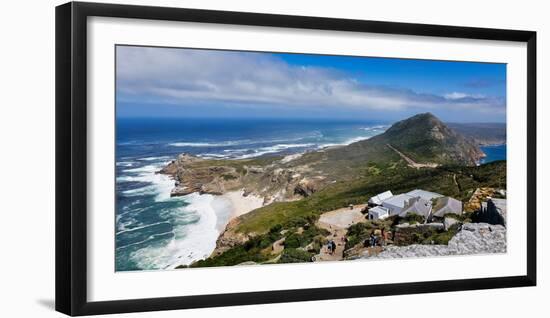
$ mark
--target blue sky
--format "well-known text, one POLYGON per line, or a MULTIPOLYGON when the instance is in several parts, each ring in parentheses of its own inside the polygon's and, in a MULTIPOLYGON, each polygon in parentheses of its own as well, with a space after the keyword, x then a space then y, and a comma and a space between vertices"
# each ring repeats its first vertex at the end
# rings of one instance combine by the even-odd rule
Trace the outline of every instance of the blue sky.
POLYGON ((117 46, 117 117, 263 117, 369 119, 393 121, 422 112, 431 112, 445 121, 468 122, 504 122, 506 110, 506 64, 361 57, 206 50, 117 46))

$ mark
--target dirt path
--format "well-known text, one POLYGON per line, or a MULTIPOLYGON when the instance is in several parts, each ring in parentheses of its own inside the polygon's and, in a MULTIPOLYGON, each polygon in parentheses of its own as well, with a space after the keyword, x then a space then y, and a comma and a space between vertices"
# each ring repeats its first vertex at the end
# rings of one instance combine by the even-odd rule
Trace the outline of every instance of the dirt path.
POLYGON ((401 158, 405 160, 410 167, 418 169, 421 168, 434 168, 438 167, 438 164, 434 163, 418 163, 413 160, 389 144, 386 144, 387 146, 401 156, 401 158))
POLYGON ((272 244, 272 250, 271 254, 272 254, 276 255, 281 253, 284 249, 284 243, 285 239, 284 237, 276 241, 272 244))
POLYGON ((327 245, 323 246, 319 254, 315 256, 315 261, 338 261, 343 259, 343 255, 345 248, 345 242, 341 240, 345 235, 347 233, 347 229, 339 229, 333 231, 330 235, 326 237, 329 241, 332 240, 336 243, 336 249, 332 254, 330 253, 327 245))
POLYGON ((353 224, 365 221, 365 217, 360 211, 367 206, 363 204, 354 206, 353 209, 347 208, 343 208, 327 212, 321 215, 317 225, 319 227, 327 230, 331 233, 325 237, 328 241, 333 240, 336 244, 336 250, 331 254, 328 249, 327 245, 323 246, 319 254, 315 256, 316 261, 335 261, 342 260, 345 247, 345 242, 343 239, 347 232, 348 227, 353 224))
POLYGON ((453 181, 454 183, 457 187, 459 193, 463 192, 462 191, 461 187, 457 180, 457 175, 455 174, 453 174, 453 181))

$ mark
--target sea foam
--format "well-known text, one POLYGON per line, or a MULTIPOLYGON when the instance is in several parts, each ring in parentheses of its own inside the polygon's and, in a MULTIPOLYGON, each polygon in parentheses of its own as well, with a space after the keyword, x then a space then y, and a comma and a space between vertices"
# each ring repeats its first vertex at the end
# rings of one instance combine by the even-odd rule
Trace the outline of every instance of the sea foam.
MULTIPOLYGON (((148 184, 143 187, 122 191, 123 195, 130 196, 155 195, 154 201, 161 203, 171 201, 182 201, 182 206, 176 208, 164 209, 158 212, 165 221, 148 224, 138 225, 119 221, 118 234, 124 234, 130 232, 139 231, 168 222, 173 226, 172 232, 155 233, 140 241, 132 243, 123 247, 146 244, 150 244, 134 251, 130 254, 130 258, 142 269, 167 269, 182 265, 189 264, 197 260, 205 258, 211 254, 215 247, 216 239, 227 223, 231 215, 232 208, 230 202, 224 198, 206 194, 202 195, 195 193, 181 197, 171 197, 170 193, 175 181, 167 175, 155 173, 168 162, 155 162, 155 163, 136 168, 123 170, 124 175, 117 178, 117 182, 142 182, 148 184), (169 239, 168 243, 157 242, 157 239, 165 236, 169 239)), ((157 157, 157 161, 163 158, 157 157)))
POLYGON ((232 141, 210 142, 177 142, 168 144, 169 146, 178 147, 216 147, 229 146, 240 145, 245 144, 250 142, 250 140, 237 140, 236 141, 232 141))
POLYGON ((207 194, 201 195, 195 193, 182 197, 189 205, 171 211, 171 221, 174 227, 174 236, 168 243, 162 246, 150 246, 137 250, 131 254, 131 258, 137 263, 140 268, 149 269, 172 269, 179 265, 188 265, 195 261, 208 257, 214 251, 216 244, 216 240, 220 232, 220 224, 226 224, 228 218, 231 212, 231 207, 229 203, 222 198, 207 194), (189 223, 180 220, 185 219, 190 215, 196 216, 196 222, 189 223), (219 220, 221 218, 226 220, 219 220))

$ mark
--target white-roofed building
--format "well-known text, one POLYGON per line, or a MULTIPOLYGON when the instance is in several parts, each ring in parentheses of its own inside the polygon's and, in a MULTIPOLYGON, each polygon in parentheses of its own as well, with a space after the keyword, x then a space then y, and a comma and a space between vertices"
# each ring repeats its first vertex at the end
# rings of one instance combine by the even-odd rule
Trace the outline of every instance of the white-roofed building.
POLYGON ((438 198, 435 202, 433 209, 433 215, 437 217, 443 217, 447 214, 453 214, 462 215, 462 202, 453 198, 449 197, 444 197, 442 198, 438 198))
POLYGON ((390 215, 396 215, 401 213, 404 208, 408 203, 410 199, 414 198, 414 197, 407 194, 400 194, 391 197, 383 201, 381 205, 386 208, 390 210, 390 215))
POLYGON ((426 219, 430 218, 432 210, 432 205, 431 201, 426 200, 419 196, 410 199, 402 211, 399 215, 403 218, 409 214, 414 214, 422 216, 426 219))
POLYGON ((389 209, 381 206, 375 206, 377 207, 370 208, 368 211, 368 220, 384 219, 390 216, 390 212, 389 209))
POLYGON ((438 212, 436 216, 443 215, 449 213, 456 213, 461 210, 461 202, 453 198, 445 197, 441 194, 420 189, 416 189, 406 193, 395 195, 390 191, 386 191, 370 198, 368 202, 368 219, 382 219, 391 216, 398 215, 403 217, 409 214, 417 214, 425 217, 429 220, 432 216, 432 212, 438 212), (434 202, 438 203, 435 207, 434 202))
POLYGON ((389 190, 374 196, 369 199, 368 202, 369 205, 381 205, 383 201, 392 197, 393 196, 392 192, 389 190))
POLYGON ((407 193, 406 194, 412 197, 419 197, 427 201, 431 201, 432 199, 439 198, 443 197, 443 195, 433 192, 423 190, 419 189, 415 189, 407 193))

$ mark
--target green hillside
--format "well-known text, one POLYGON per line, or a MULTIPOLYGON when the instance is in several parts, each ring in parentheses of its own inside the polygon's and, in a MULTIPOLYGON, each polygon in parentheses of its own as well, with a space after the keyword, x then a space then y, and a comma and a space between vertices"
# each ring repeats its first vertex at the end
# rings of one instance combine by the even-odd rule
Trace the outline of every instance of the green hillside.
POLYGON ((236 231, 244 233, 264 233, 277 224, 288 225, 308 219, 315 219, 324 212, 347 206, 347 205, 365 203, 372 196, 387 190, 397 193, 407 192, 417 188, 436 192, 462 200, 466 200, 478 187, 487 187, 506 188, 506 161, 500 161, 474 167, 462 166, 443 166, 433 169, 411 169, 401 162, 396 162, 384 164, 368 162, 355 180, 337 182, 306 198, 299 201, 274 203, 251 212, 240 217, 240 223, 236 231))

